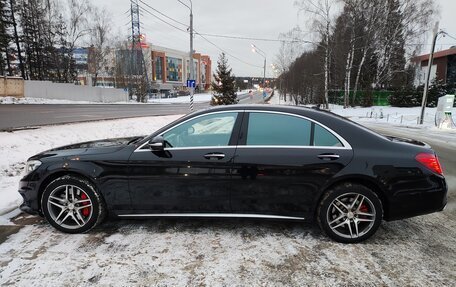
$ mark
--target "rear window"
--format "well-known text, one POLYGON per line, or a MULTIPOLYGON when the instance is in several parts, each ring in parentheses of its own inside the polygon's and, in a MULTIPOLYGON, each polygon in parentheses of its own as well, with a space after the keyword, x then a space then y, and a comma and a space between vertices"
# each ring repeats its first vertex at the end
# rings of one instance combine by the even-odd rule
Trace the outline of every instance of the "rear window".
POLYGON ((314 146, 327 146, 340 147, 344 146, 342 144, 334 135, 324 128, 317 124, 315 124, 314 135, 314 146))

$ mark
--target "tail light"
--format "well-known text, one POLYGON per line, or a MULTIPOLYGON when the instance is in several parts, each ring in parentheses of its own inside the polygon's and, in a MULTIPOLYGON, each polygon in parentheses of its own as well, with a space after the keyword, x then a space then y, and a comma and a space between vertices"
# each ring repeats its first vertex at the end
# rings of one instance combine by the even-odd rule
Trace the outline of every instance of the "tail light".
POLYGON ((440 175, 443 175, 443 172, 441 166, 437 157, 435 154, 427 153, 419 153, 415 158, 416 160, 432 171, 440 175))

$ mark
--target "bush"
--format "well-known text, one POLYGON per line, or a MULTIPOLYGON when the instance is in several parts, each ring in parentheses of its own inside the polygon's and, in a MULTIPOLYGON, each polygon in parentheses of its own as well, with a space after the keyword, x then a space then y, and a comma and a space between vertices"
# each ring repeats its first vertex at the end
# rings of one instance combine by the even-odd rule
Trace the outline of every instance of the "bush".
POLYGON ((421 101, 416 90, 401 90, 403 91, 398 91, 394 92, 388 97, 388 101, 391 106, 398 107, 410 107, 419 106, 421 105, 421 101))

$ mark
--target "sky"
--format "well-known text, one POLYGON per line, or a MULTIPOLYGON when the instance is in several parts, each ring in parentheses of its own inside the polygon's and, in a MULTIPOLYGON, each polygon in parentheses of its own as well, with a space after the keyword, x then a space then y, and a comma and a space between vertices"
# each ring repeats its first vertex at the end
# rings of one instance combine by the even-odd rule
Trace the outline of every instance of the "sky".
MULTIPOLYGON (((298 14, 298 9, 294 4, 295 0, 193 0, 194 28, 197 32, 204 34, 216 34, 260 38, 277 39, 280 33, 286 32, 299 25, 303 31, 311 30, 310 23, 304 14, 298 14)), ((236 76, 263 76, 263 57, 256 53, 252 53, 251 44, 255 45, 266 54, 267 66, 267 77, 273 77, 274 73, 270 65, 274 60, 280 46, 280 42, 276 42, 228 39, 205 36, 212 44, 197 35, 194 39, 194 48, 197 52, 209 55, 212 60, 214 70, 218 57, 222 51, 226 51, 229 64, 236 76)), ((148 43, 184 51, 189 51, 189 34, 162 22, 144 10, 140 18, 142 23, 141 32, 146 35, 148 43)), ((95 0, 97 6, 104 7, 112 14, 113 30, 116 35, 123 36, 131 33, 130 16, 129 12, 130 0, 95 0)), ((189 9, 176 0, 141 0, 140 6, 156 15, 160 15, 144 3, 174 19, 184 24, 189 23, 189 9)), ((440 27, 456 38, 456 22, 453 17, 456 10, 456 0, 435 0, 440 9, 440 27)), ((447 49, 451 44, 456 45, 456 39, 445 37, 438 40, 436 50, 447 49)), ((186 27, 162 16, 160 17, 178 28, 186 29, 186 27)), ((428 44, 424 46, 427 54, 430 47, 431 37, 427 37, 428 44)), ((191 0, 181 0, 188 4, 191 0)), ((314 40, 310 34, 308 40, 314 40)))

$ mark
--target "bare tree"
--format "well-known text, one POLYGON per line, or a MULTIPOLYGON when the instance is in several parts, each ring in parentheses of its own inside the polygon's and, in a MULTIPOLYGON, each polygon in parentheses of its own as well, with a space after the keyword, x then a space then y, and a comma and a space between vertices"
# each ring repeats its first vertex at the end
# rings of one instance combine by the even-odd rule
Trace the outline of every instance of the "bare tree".
MULTIPOLYGON (((90 30, 88 26, 88 22, 87 18, 89 14, 93 8, 91 2, 87 0, 67 0, 67 26, 67 39, 70 56, 72 56, 74 50, 76 46, 85 36, 89 34, 90 30)), ((70 61, 67 66, 67 74, 72 69, 71 65, 73 65, 72 61, 70 61)))
POLYGON ((109 13, 105 8, 100 9, 96 8, 92 8, 92 16, 89 20, 90 36, 90 51, 91 55, 90 64, 90 71, 93 75, 93 80, 92 82, 93 86, 96 86, 98 78, 99 72, 107 71, 108 67, 108 57, 110 53, 109 43, 112 38, 111 33, 112 22, 111 21, 112 17, 109 13))
POLYGON ((331 34, 333 27, 335 8, 337 0, 296 0, 295 3, 301 11, 305 12, 313 16, 313 23, 315 28, 319 33, 322 37, 321 45, 324 49, 324 100, 325 107, 328 108, 328 101, 330 74, 330 68, 331 46, 330 42, 331 34))

